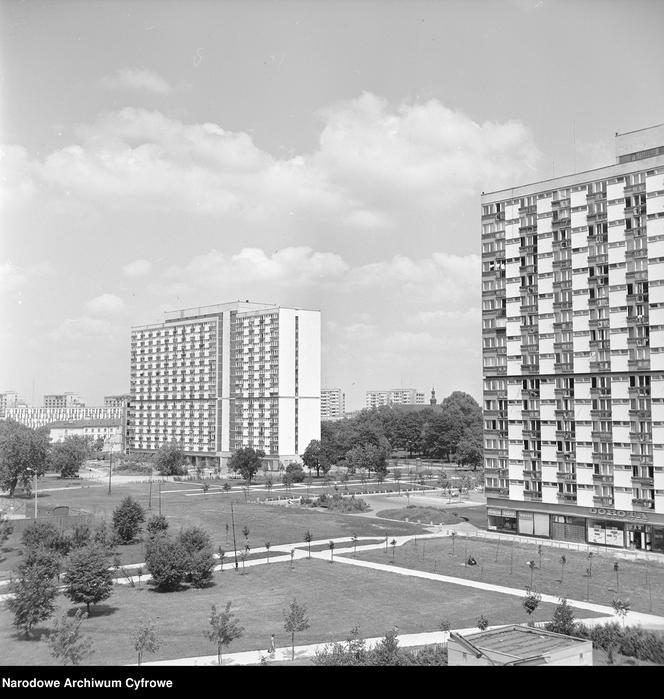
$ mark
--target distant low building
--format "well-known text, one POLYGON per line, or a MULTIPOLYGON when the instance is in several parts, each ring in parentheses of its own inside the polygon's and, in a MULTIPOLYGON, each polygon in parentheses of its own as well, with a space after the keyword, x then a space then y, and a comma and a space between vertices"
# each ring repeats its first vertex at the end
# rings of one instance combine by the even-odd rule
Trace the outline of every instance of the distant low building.
POLYGON ((104 440, 103 452, 122 452, 124 443, 123 434, 123 419, 100 419, 98 420, 58 421, 45 426, 49 431, 50 441, 54 443, 63 442, 66 438, 74 436, 88 437, 95 441, 100 438, 104 440))
POLYGON ((50 394, 44 395, 44 408, 65 408, 84 407, 85 403, 81 401, 80 397, 78 394, 71 392, 67 392, 62 394, 50 394))
POLYGON ((85 420, 124 420, 125 408, 119 407, 93 406, 63 407, 39 407, 20 406, 12 408, 6 408, 5 416, 31 428, 36 429, 57 422, 75 422, 85 420))
POLYGON ((8 391, 6 392, 0 393, 0 418, 5 418, 7 409, 15 408, 22 404, 24 404, 19 397, 18 393, 14 391, 8 391))
POLYGON ((466 666, 547 665, 570 666, 593 666, 592 640, 550 632, 540 628, 517 625, 511 625, 463 636, 451 632, 448 644, 448 666, 466 666))
POLYGON ((104 396, 104 407, 127 407, 131 398, 131 394, 120 394, 114 395, 104 396))
POLYGON ((345 406, 345 395, 340 388, 321 388, 321 420, 335 420, 344 418, 345 406))

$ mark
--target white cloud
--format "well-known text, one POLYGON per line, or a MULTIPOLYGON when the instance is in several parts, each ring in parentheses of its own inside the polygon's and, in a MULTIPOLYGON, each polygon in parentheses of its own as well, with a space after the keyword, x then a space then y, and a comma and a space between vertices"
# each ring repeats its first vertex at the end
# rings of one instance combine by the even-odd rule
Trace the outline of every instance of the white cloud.
POLYGON ((369 92, 357 98, 333 105, 322 113, 323 122, 318 147, 312 152, 279 159, 260 149, 247 133, 229 131, 214 123, 187 124, 156 111, 128 108, 100 115, 94 122, 77 126, 75 142, 29 163, 25 152, 14 152, 13 179, 19 191, 42 185, 54 196, 90 199, 98 206, 124 209, 128 206, 160 212, 182 211, 270 227, 273 231, 293 229, 299 219, 310 230, 312 220, 343 230, 382 231, 424 225, 439 227, 442 213, 451 209, 464 197, 504 186, 529 175, 539 154, 529 130, 520 122, 478 123, 461 112, 447 108, 437 101, 393 105, 369 92))
POLYGON ((99 315, 113 314, 122 311, 124 307, 124 302, 119 296, 107 293, 96 297, 87 302, 86 307, 92 313, 99 315))
POLYGON ((105 76, 101 81, 103 86, 112 89, 122 89, 143 90, 163 95, 171 94, 172 90, 171 85, 163 78, 153 71, 145 68, 131 68, 128 67, 119 69, 113 76, 105 76))
POLYGON ((62 321, 48 336, 55 341, 74 342, 91 339, 114 339, 116 328, 107 320, 98 319, 85 316, 75 318, 68 318, 62 321))
POLYGON ((128 277, 139 277, 148 275, 152 268, 152 264, 150 261, 143 259, 137 259, 123 266, 122 269, 123 274, 128 277))
POLYGON ((17 145, 2 145, 0 149, 0 208, 4 209, 9 205, 19 205, 28 201, 35 191, 35 185, 31 171, 31 163, 26 149, 17 145))

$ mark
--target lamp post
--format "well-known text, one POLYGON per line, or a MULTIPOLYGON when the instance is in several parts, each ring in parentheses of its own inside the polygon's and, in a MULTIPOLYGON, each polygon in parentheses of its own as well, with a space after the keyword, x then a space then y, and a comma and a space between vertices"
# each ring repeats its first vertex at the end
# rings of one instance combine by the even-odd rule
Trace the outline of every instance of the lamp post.
POLYGON ((34 473, 34 518, 37 519, 38 517, 37 484, 37 473, 36 469, 31 468, 27 468, 26 471, 34 473))

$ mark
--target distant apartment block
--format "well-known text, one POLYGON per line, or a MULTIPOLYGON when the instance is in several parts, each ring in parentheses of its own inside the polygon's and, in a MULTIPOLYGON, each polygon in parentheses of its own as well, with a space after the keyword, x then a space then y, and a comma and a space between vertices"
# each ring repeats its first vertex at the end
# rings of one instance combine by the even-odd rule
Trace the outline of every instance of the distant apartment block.
POLYGON ((385 405, 425 405, 425 394, 412 389, 393 389, 389 390, 366 391, 366 408, 373 408, 385 405))
POLYGON ((43 404, 45 408, 67 408, 84 407, 85 403, 81 401, 80 396, 75 393, 68 392, 61 394, 50 394, 44 395, 44 402, 43 404))
POLYGON ((489 529, 587 543, 664 552, 664 125, 616 136, 616 165, 482 195, 482 260, 485 471, 489 529))
POLYGON ((345 395, 340 388, 321 388, 321 420, 335 420, 344 418, 345 408, 345 395))
POLYGON ((73 422, 85 420, 124 420, 125 409, 121 407, 89 406, 67 407, 37 407, 21 406, 13 408, 8 408, 5 416, 31 428, 36 429, 55 422, 73 422))
POLYGON ((109 407, 127 407, 129 402, 131 398, 131 394, 120 394, 118 395, 114 395, 104 396, 104 406, 109 407))
POLYGON ((17 392, 13 391, 8 391, 0 394, 0 419, 6 417, 6 411, 17 407, 23 403, 20 398, 17 392))
POLYGON ((52 443, 62 442, 69 437, 76 436, 86 437, 92 440, 103 439, 102 452, 122 452, 124 447, 124 440, 123 419, 113 419, 82 420, 76 421, 60 421, 52 423, 46 426, 52 443))
POLYGON ((128 413, 127 438, 129 452, 153 452, 166 442, 179 442, 194 464, 226 467, 228 459, 236 449, 249 446, 266 452, 265 465, 272 469, 299 459, 311 440, 320 438, 320 312, 240 301, 168 312, 163 323, 131 328, 131 401, 128 413))

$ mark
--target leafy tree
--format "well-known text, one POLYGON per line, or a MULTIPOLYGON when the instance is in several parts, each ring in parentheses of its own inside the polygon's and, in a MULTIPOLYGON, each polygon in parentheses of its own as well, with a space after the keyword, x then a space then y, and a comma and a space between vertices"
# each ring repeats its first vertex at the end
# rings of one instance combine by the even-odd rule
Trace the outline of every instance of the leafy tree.
POLYGON ((207 638, 217 646, 218 664, 222 665, 222 650, 234 640, 243 636, 244 627, 239 626, 238 622, 234 613, 230 611, 232 602, 228 601, 224 611, 217 613, 215 605, 212 605, 211 614, 209 622, 211 628, 207 633, 207 638))
POLYGON ((137 665, 140 667, 144 653, 156 653, 159 649, 161 644, 158 638, 155 622, 151 619, 147 618, 142 618, 138 623, 134 630, 134 648, 137 653, 137 665))
POLYGON ((70 539, 72 548, 76 549, 86 547, 90 542, 92 537, 92 533, 88 524, 84 523, 79 523, 74 526, 70 539))
POLYGON ((564 554, 560 556, 561 572, 561 584, 562 584, 564 576, 564 569, 567 562, 567 558, 564 554))
POLYGON ((532 626, 534 623, 532 620, 532 615, 538 607, 541 601, 541 593, 535 593, 528 589, 528 594, 524 597, 523 604, 525 610, 527 614, 529 619, 528 624, 532 626))
POLYGON ((72 602, 86 604, 88 617, 90 613, 90 605, 99 603, 111 596, 113 582, 106 551, 98 545, 90 545, 90 546, 76 550, 70 555, 65 568, 64 580, 65 588, 64 593, 72 602))
POLYGON ((14 596, 6 601, 7 606, 14 616, 13 624, 24 631, 29 638, 32 627, 38 622, 46 620, 53 614, 55 607, 55 598, 57 594, 57 586, 53 576, 53 569, 50 564, 39 560, 34 560, 23 564, 18 569, 19 576, 10 585, 10 591, 14 596))
POLYGON ((179 443, 175 442, 167 442, 160 447, 155 453, 153 459, 154 465, 158 472, 163 475, 183 475, 186 473, 185 464, 186 458, 183 450, 179 443))
POLYGON ((622 620, 623 628, 625 624, 625 618, 627 614, 631 608, 631 604, 629 600, 624 600, 617 598, 612 601, 611 605, 616 615, 622 620))
POLYGON ((11 524, 9 519, 5 516, 3 512, 0 512, 0 550, 5 542, 13 532, 13 528, 11 524))
POLYGON ((262 460, 265 456, 265 452, 261 450, 255 450, 251 447, 239 448, 229 459, 228 466, 229 470, 239 472, 244 479, 250 484, 253 477, 261 468, 262 460))
POLYGON ((126 496, 121 502, 113 511, 113 525, 121 543, 131 543, 139 532, 141 523, 145 521, 145 512, 143 507, 130 496, 126 496))
POLYGON ((393 629, 385 634, 385 637, 374 647, 371 659, 371 664, 381 666, 398 666, 404 664, 402 661, 396 629, 393 629))
POLYGON ((64 664, 79 665, 84 658, 93 652, 91 638, 81 636, 80 629, 83 620, 88 616, 79 608, 73 617, 69 617, 65 614, 55 622, 54 628, 50 631, 47 642, 51 655, 57 660, 62 660, 64 664))
POLYGON ((108 523, 104 520, 96 527, 92 538, 93 542, 103 547, 109 555, 113 553, 119 542, 118 535, 108 523))
POLYGON ((313 536, 309 530, 307 530, 304 535, 304 540, 308 545, 308 558, 311 558, 311 541, 313 540, 313 536))
POLYGON ((474 471, 483 466, 483 432, 481 423, 466 428, 463 433, 456 446, 456 460, 460 465, 467 466, 471 466, 474 471))
POLYGON ((209 535, 202 529, 198 527, 191 527, 180 532, 178 540, 186 553, 187 559, 187 572, 186 579, 191 582, 194 587, 201 588, 209 584, 213 577, 214 563, 213 549, 209 535))
POLYGON ((293 462, 286 467, 286 473, 290 475, 292 483, 299 483, 304 481, 305 475, 302 467, 299 463, 293 462))
POLYGON ((283 610, 284 624, 285 631, 291 634, 292 658, 294 661, 294 644, 295 634, 304 631, 310 627, 309 619, 306 613, 306 606, 298 604, 295 597, 289 606, 288 611, 283 610))
POLYGON ((49 438, 44 430, 33 430, 11 419, 0 420, 0 490, 8 490, 8 496, 12 498, 17 487, 22 487, 26 494, 30 495, 35 471, 38 478, 46 472, 48 464, 49 444, 49 438))
POLYGON ((331 466, 331 463, 326 453, 323 449, 320 440, 311 440, 302 456, 303 463, 310 469, 316 469, 317 477, 320 477, 320 471, 322 470, 324 474, 328 472, 331 466))
POLYGON ((61 478, 66 478, 77 477, 80 469, 90 455, 90 442, 86 437, 80 436, 65 437, 64 441, 52 444, 48 462, 50 470, 60 472, 61 478))
POLYGON ((568 635, 574 635, 575 621, 573 611, 566 599, 562 598, 556 607, 551 621, 545 625, 545 629, 552 632, 568 635))
POLYGON ((54 552, 60 555, 67 555, 73 542, 67 537, 51 523, 35 520, 22 532, 22 542, 27 550, 41 547, 54 552))
POLYGON ((333 554, 335 546, 335 542, 332 540, 330 540, 328 545, 331 553, 331 562, 333 562, 333 554))
POLYGON ((147 531, 150 536, 153 536, 165 533, 167 530, 169 525, 167 519, 164 515, 153 515, 148 519, 146 527, 147 531))
POLYGON ((189 571, 190 563, 189 555, 181 542, 162 534, 150 540, 146 546, 146 566, 149 571, 158 590, 174 590, 178 588, 189 571))
POLYGON ((489 625, 488 619, 482 614, 478 618, 477 623, 477 627, 481 630, 479 631, 483 631, 487 629, 489 625))

